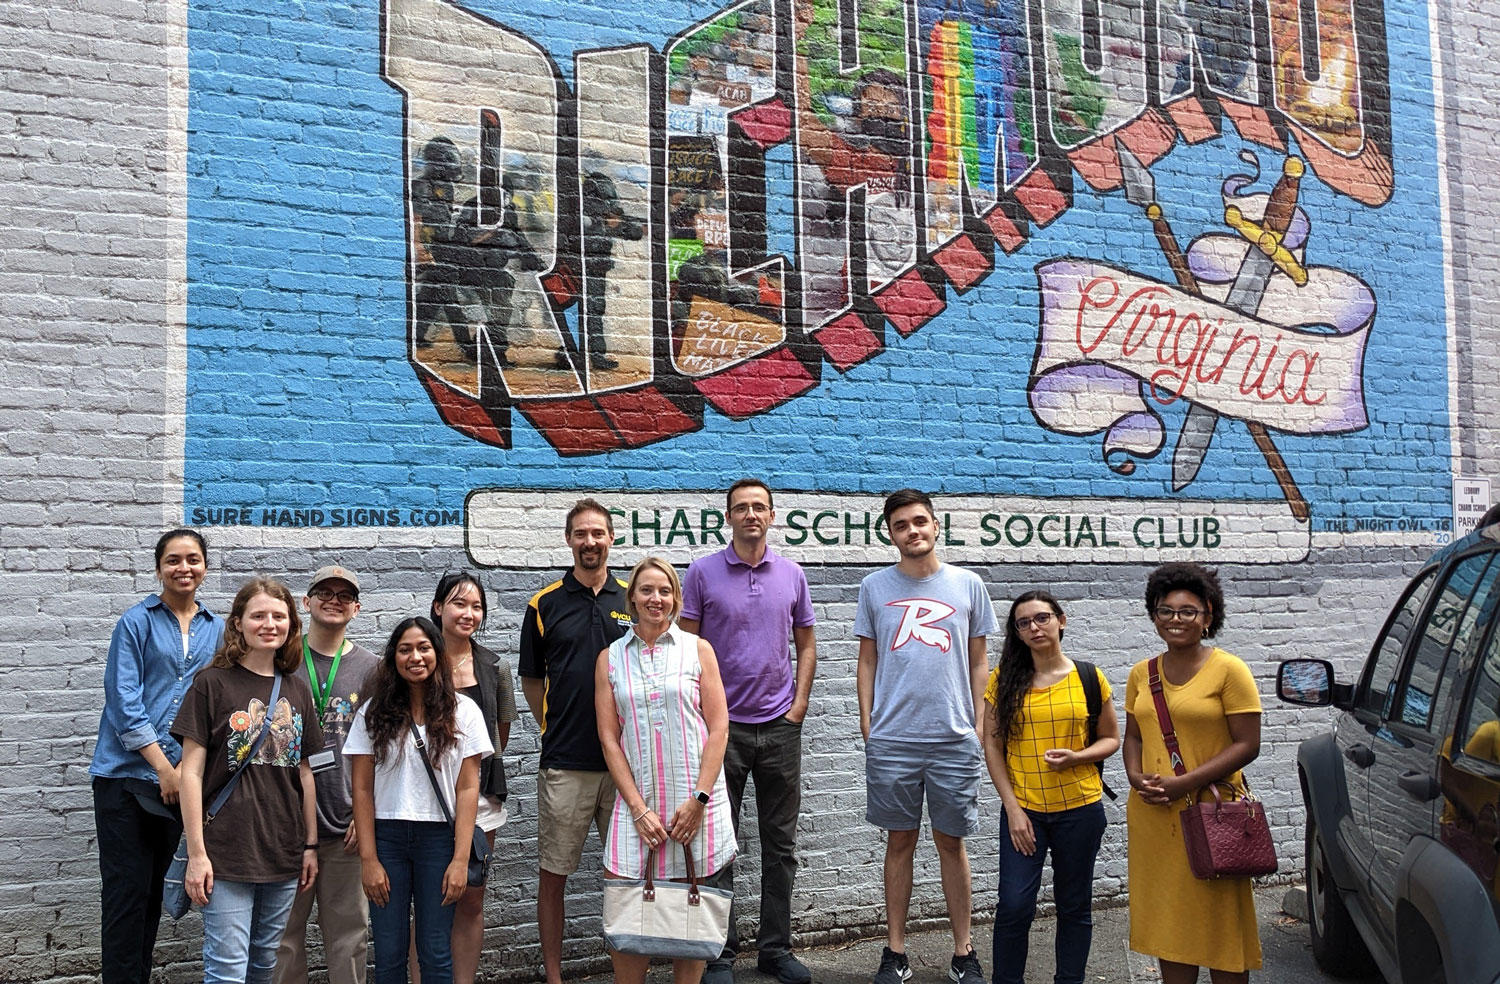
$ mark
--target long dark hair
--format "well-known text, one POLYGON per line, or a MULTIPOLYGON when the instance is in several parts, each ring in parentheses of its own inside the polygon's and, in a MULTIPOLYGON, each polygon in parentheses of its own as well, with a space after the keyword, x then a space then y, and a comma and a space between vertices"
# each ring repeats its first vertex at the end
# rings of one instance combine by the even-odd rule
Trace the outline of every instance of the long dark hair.
POLYGON ((1059 602, 1049 591, 1033 590, 1022 594, 1014 600, 1008 613, 999 669, 998 690, 994 706, 995 724, 993 731, 1004 746, 1011 739, 1020 737, 1022 732, 1024 701, 1033 681, 1035 669, 1032 653, 1015 626, 1016 611, 1022 603, 1040 601, 1048 605, 1055 616, 1061 618, 1065 614, 1059 602))
POLYGON ((274 666, 284 674, 293 673, 302 663, 301 638, 301 622, 289 589, 274 579, 258 576, 246 582, 238 591, 233 601, 227 625, 211 664, 214 668, 229 668, 239 665, 249 650, 241 622, 249 602, 258 595, 264 594, 285 604, 289 615, 287 639, 275 654, 274 666))
POLYGON ((401 637, 415 626, 429 639, 435 651, 436 665, 424 688, 424 715, 429 759, 435 761, 456 744, 456 697, 449 669, 445 660, 442 634, 432 620, 424 616, 407 617, 397 624, 389 638, 375 673, 373 686, 367 699, 366 730, 373 746, 376 763, 383 763, 394 745, 398 756, 403 754, 412 717, 410 708, 411 694, 410 685, 396 669, 397 648, 401 637))
POLYGON ((441 608, 462 589, 463 585, 472 585, 477 593, 483 613, 475 634, 484 628, 489 612, 486 595, 482 585, 475 575, 467 571, 451 571, 444 574, 437 584, 431 606, 432 619, 440 630, 442 629, 441 608))

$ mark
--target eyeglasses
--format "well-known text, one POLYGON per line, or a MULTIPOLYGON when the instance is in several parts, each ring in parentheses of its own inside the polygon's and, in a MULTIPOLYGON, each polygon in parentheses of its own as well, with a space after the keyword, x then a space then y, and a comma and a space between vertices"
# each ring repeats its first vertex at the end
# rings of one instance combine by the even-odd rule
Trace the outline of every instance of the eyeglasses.
POLYGON ((355 603, 358 599, 357 592, 347 590, 337 591, 324 587, 314 588, 310 593, 312 597, 324 602, 335 600, 345 604, 355 603))
POLYGON ((1208 612, 1194 608, 1173 609, 1169 607, 1162 606, 1154 609, 1152 613, 1157 620, 1166 622, 1178 619, 1194 621, 1208 612))
POLYGON ((741 502, 733 506, 730 510, 730 515, 743 515, 747 513, 759 515, 770 514, 771 508, 768 504, 759 502, 741 502))
POLYGON ((1043 612, 1031 617, 1021 618, 1013 620, 1015 627, 1020 631, 1026 631, 1034 625, 1038 627, 1043 627, 1049 624, 1053 620, 1054 616, 1051 612, 1043 612))

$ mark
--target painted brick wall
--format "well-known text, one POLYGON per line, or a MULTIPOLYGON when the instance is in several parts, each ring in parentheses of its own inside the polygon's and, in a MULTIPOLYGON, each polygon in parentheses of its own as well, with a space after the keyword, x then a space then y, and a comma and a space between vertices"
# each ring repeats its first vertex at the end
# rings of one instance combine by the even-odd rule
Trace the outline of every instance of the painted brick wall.
MULTIPOLYGON (((1161 557, 1190 556, 1219 564, 1231 601, 1223 644, 1251 663, 1266 699, 1263 754, 1252 773, 1272 811, 1286 872, 1300 870, 1302 817, 1293 769, 1296 742, 1328 718, 1276 705, 1270 691, 1277 659, 1328 654, 1352 678, 1387 606, 1451 521, 1450 482, 1458 474, 1499 479, 1500 330, 1491 313, 1496 270, 1492 66, 1482 54, 1495 14, 1475 3, 1353 5, 1360 87, 1333 93, 1364 130, 1276 98, 1286 3, 1260 3, 1253 71, 1205 58, 1185 90, 1165 20, 1137 36, 1130 15, 1105 4, 1098 63, 1036 39, 1081 32, 1061 3, 1019 18, 1006 2, 988 23, 960 5, 865 4, 887 19, 839 33, 836 4, 745 4, 732 25, 718 5, 657 0, 635 9, 517 4, 172 2, 14 0, 0 7, 0 497, 0 832, 0 980, 91 979, 98 969, 98 887, 88 775, 108 635, 117 615, 150 589, 150 544, 166 525, 206 524, 215 551, 203 599, 221 609, 250 572, 282 574, 300 591, 308 571, 334 558, 361 571, 366 605, 352 633, 369 646, 426 599, 438 571, 485 564, 494 605, 487 643, 514 659, 521 609, 559 559, 561 504, 586 491, 633 510, 663 506, 662 545, 679 561, 702 551, 715 489, 749 471, 777 485, 788 552, 809 564, 822 658, 808 726, 796 929, 808 944, 869 932, 880 923, 880 838, 864 823, 851 624, 859 579, 892 551, 844 532, 885 491, 908 482, 941 492, 967 542, 943 549, 983 574, 997 602, 1044 583, 1069 605, 1069 651, 1100 663, 1117 687, 1154 641, 1139 605, 1145 573, 1161 557), (1277 283, 1280 326, 1352 317, 1327 302, 1367 290, 1376 314, 1343 325, 1367 347, 1341 424, 1314 407, 1198 387, 1171 405, 1139 394, 1150 367, 1100 350, 1090 382, 1069 379, 1054 310, 1092 317, 1080 276, 1181 288, 1140 209, 1125 202, 1121 145, 1148 167, 1175 233, 1204 282, 1229 246, 1226 203, 1255 218, 1289 154, 1309 162, 1299 198, 1313 295, 1277 283), (454 189, 524 241, 506 261, 512 287, 421 297, 438 217, 424 178, 437 136, 451 138, 463 165, 454 189), (1224 414, 1200 474, 1179 493, 1172 460, 1186 401, 1224 414), (1044 543, 1040 520, 1058 514, 1108 518, 1118 542, 1044 543), (603 273, 583 222, 606 219, 602 172, 642 237, 611 236, 603 273), (1210 515, 1222 523, 1221 542, 1170 547, 1150 530, 1210 515), (807 138, 820 127, 866 155, 841 172, 807 138), (1296 489, 1294 497, 1240 421, 1265 422, 1296 489), (994 56, 1031 40, 1029 76, 1005 75, 994 56), (609 368, 587 333, 589 299, 602 300, 609 368), (1246 150, 1266 174, 1247 189, 1225 190, 1246 150), (1130 40, 1156 38, 1139 75, 1130 40), (678 509, 697 532, 671 537, 678 509), (863 106, 896 94, 892 116, 863 106)), ((488 977, 535 978, 535 723, 523 717, 507 756, 513 806, 489 896, 488 977)), ((598 877, 571 881, 568 966, 598 969, 598 877)), ((198 921, 164 925, 159 955, 172 982, 197 974, 198 921)), ((1123 809, 1112 805, 1097 894, 1118 903, 1126 892, 1123 809)), ((991 905, 998 809, 992 794, 972 855, 978 909, 991 905)), ((921 848, 913 920, 942 918, 935 855, 921 848)), ((655 548, 651 530, 615 548, 617 567, 655 548)), ((752 885, 759 868, 751 835, 740 871, 752 885)), ((1187 312, 1187 292, 1158 295, 1187 312)))

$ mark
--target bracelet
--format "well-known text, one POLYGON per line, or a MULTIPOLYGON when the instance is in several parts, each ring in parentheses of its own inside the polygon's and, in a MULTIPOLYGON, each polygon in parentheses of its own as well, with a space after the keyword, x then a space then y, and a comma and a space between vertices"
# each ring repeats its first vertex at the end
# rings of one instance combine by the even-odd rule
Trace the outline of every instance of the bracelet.
POLYGON ((632 822, 637 823, 648 814, 652 811, 648 805, 638 816, 632 816, 632 822))
POLYGON ((320 845, 317 843, 312 843, 310 844, 305 844, 303 850, 304 852, 309 851, 317 851, 320 849, 320 845))

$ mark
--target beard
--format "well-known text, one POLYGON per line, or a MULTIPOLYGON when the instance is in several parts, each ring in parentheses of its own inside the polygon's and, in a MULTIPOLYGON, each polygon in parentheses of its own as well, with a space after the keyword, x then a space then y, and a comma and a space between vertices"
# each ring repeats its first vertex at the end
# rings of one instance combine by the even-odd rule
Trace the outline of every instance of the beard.
POLYGON ((898 545, 898 551, 903 558, 916 559, 928 556, 935 550, 936 542, 935 535, 930 541, 913 545, 903 542, 898 545))

